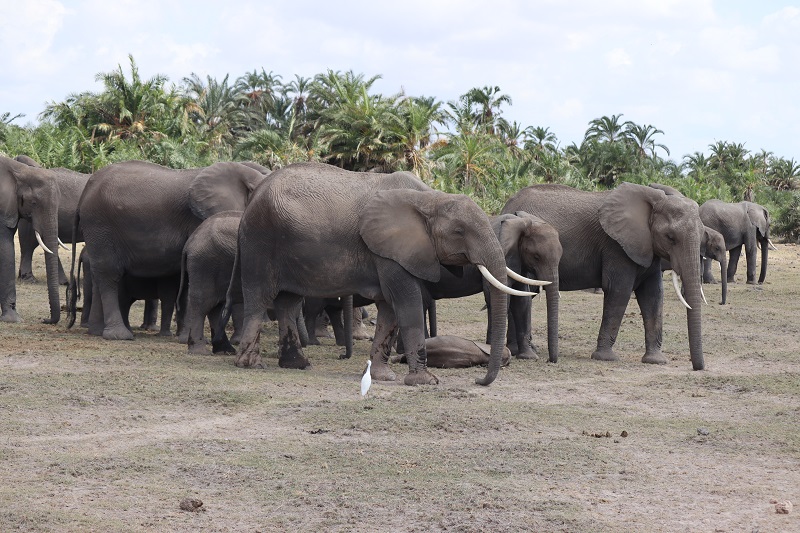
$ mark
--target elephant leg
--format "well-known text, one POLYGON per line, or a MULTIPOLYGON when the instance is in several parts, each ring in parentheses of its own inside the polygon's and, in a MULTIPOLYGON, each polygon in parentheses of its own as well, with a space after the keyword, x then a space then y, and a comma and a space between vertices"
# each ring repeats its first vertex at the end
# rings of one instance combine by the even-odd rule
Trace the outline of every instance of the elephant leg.
POLYGON ((239 353, 236 359, 235 363, 237 367, 264 367, 260 354, 260 337, 263 320, 267 315, 267 308, 262 299, 258 298, 254 298, 244 302, 244 314, 245 316, 239 353))
POLYGON ((320 345, 318 338, 319 333, 318 328, 318 319, 320 314, 324 308, 324 304, 323 299, 307 297, 304 301, 304 306, 303 313, 308 335, 308 345, 320 345))
POLYGON ((174 298, 165 297, 161 299, 161 318, 159 336, 171 337, 172 335, 171 327, 175 306, 175 302, 174 298))
MULTIPOLYGON (((207 355, 210 353, 206 345, 206 340, 203 335, 204 329, 204 323, 206 314, 204 311, 209 307, 191 298, 188 301, 188 307, 185 316, 187 338, 186 340, 188 353, 199 355, 207 355)), ((208 311, 209 321, 211 321, 211 311, 208 311)), ((227 341, 227 337, 220 343, 223 344, 227 341)), ((212 331, 214 331, 214 326, 212 321, 212 331)))
POLYGON ((159 303, 157 299, 147 299, 145 302, 143 318, 143 322, 139 329, 150 331, 158 331, 157 321, 158 323, 158 305, 159 303))
POLYGON ((728 283, 735 283, 735 275, 737 270, 740 257, 742 249, 742 245, 740 245, 730 250, 727 275, 728 279, 728 283))
MULTIPOLYGON (((604 280, 603 286, 604 298, 602 319, 597 341, 597 349, 591 354, 592 359, 607 361, 614 361, 619 360, 613 349, 625 311, 629 302, 633 288, 632 281, 628 282, 624 275, 616 277, 614 285, 604 280)), ((630 279, 634 279, 631 274, 630 279)))
POLYGON ((755 243, 755 239, 753 239, 752 245, 745 245, 746 273, 746 284, 757 284, 756 277, 756 266, 757 248, 755 243))
POLYGON ((520 359, 530 359, 536 361, 538 357, 531 344, 532 339, 531 322, 532 306, 533 302, 532 298, 528 297, 510 296, 510 314, 508 322, 508 336, 509 348, 514 356, 520 359), (515 343, 517 345, 512 348, 515 343))
POLYGON ((297 323, 302 311, 302 296, 282 291, 275 300, 275 309, 278 321, 278 349, 279 367, 284 368, 305 369, 311 365, 303 352, 297 323))
POLYGON ((345 334, 343 324, 343 311, 341 307, 328 306, 324 309, 330 319, 330 323, 334 333, 335 342, 337 346, 345 346, 345 334))
MULTIPOLYGON (((232 309, 231 314, 233 325, 233 334, 230 339, 230 342, 235 345, 240 344, 243 326, 243 304, 239 303, 235 304, 232 304, 232 309)), ((307 331, 307 337, 309 334, 307 329, 307 331)))
POLYGON ((65 286, 69 284, 69 279, 64 270, 62 262, 60 258, 59 257, 58 264, 58 270, 59 284, 65 286))
POLYGON ((130 330, 132 329, 129 322, 129 317, 130 309, 135 301, 133 298, 122 298, 120 301, 120 311, 125 327, 130 330))
POLYGON ((90 322, 90 314, 92 306, 92 299, 93 285, 91 273, 91 269, 84 269, 83 286, 83 304, 81 314, 80 327, 88 327, 90 322))
POLYGON ((660 270, 643 281, 635 291, 637 302, 640 308, 644 325, 646 350, 642 359, 642 363, 659 364, 667 364, 666 358, 662 353, 663 317, 663 281, 660 270))
POLYGON ((0 317, 0 321, 5 322, 20 322, 21 319, 16 310, 16 291, 14 267, 15 256, 14 235, 14 229, 7 228, 4 224, 0 224, 0 307, 2 310, 0 317))
POLYGON ((306 348, 309 343, 309 336, 301 306, 300 312, 297 318, 296 323, 299 338, 301 347, 306 348))
POLYGON ((221 324, 221 317, 224 303, 221 303, 216 306, 208 313, 208 317, 213 340, 212 347, 213 354, 229 354, 231 355, 237 352, 229 340, 225 329, 225 325, 221 324), (217 331, 220 327, 222 331, 217 331))
POLYGON ((397 327, 394 311, 387 301, 376 301, 377 313, 375 332, 370 352, 371 368, 371 378, 380 381, 395 381, 396 375, 390 368, 388 364, 392 346, 394 344, 397 327))
POLYGON ((38 245, 34 233, 32 223, 22 218, 18 223, 17 234, 20 246, 20 262, 18 274, 19 281, 30 282, 37 282, 32 270, 32 256, 35 249, 38 245))
POLYGON ((87 332, 89 335, 102 336, 104 325, 104 317, 102 300, 99 296, 100 292, 96 280, 92 278, 91 283, 92 289, 89 295, 87 305, 87 300, 84 301, 84 307, 89 306, 89 312, 87 324, 88 331, 87 332))
POLYGON ((363 313, 364 309, 361 307, 355 307, 353 310, 353 319, 352 338, 355 340, 369 340, 369 333, 364 325, 363 319, 365 318, 363 313))
POLYGON ((712 258, 706 258, 702 260, 703 266, 703 283, 711 283, 709 284, 717 283, 713 276, 712 269, 712 258))
POLYGON ((121 274, 104 271, 98 269, 93 261, 93 276, 96 281, 97 293, 102 301, 103 323, 104 325, 102 335, 104 339, 111 340, 132 340, 134 337, 132 332, 126 325, 121 312, 119 295, 121 274))

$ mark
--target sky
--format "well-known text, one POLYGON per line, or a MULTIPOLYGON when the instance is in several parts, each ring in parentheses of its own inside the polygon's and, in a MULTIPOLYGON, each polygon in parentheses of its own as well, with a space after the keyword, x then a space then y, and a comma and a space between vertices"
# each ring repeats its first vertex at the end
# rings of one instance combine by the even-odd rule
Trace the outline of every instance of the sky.
POLYGON ((102 89, 95 76, 121 67, 129 77, 129 54, 133 56, 143 79, 162 73, 175 85, 192 74, 232 80, 254 70, 278 73, 284 82, 332 70, 382 76, 372 87, 379 93, 434 97, 444 102, 455 100, 473 87, 496 86, 513 101, 503 108, 503 118, 523 125, 549 127, 563 147, 581 141, 591 120, 612 115, 664 131, 655 141, 666 145, 676 163, 693 152, 709 153, 708 145, 720 141, 741 143, 752 152, 763 150, 800 162, 800 2, 765 0, 395 0, 390 2, 336 0, 211 2, 204 0, 0 0, 0 113, 26 114, 14 124, 34 123, 48 103, 64 101, 69 94, 102 89))

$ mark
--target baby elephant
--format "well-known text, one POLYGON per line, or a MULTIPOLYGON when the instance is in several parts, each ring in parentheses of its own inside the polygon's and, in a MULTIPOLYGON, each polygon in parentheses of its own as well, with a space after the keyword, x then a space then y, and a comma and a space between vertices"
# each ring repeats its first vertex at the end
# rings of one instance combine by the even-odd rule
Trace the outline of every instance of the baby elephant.
MULTIPOLYGON (((425 339, 425 344, 427 355, 427 363, 428 367, 445 368, 464 368, 488 364, 491 348, 489 344, 477 342, 456 336, 442 335, 425 339)), ((508 366, 511 354, 509 349, 505 346, 501 362, 502 366, 508 366)), ((391 362, 407 363, 404 354, 391 357, 391 362)))

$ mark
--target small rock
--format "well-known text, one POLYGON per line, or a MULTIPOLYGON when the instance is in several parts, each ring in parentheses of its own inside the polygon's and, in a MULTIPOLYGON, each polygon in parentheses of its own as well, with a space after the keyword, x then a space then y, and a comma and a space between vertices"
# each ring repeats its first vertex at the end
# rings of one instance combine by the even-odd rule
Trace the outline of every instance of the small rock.
POLYGON ((198 499, 186 498, 180 501, 180 509, 186 511, 191 512, 195 512, 206 511, 202 508, 203 502, 198 499))
POLYGON ((775 503, 775 510, 777 514, 789 514, 792 510, 793 506, 792 502, 787 500, 788 501, 779 501, 775 503))
POLYGON ((699 427, 701 428, 697 428, 697 434, 699 435, 706 436, 710 433, 708 429, 703 427, 699 427))
POLYGON ((623 430, 620 435, 620 436, 624 438, 628 437, 628 432, 624 430, 623 430))

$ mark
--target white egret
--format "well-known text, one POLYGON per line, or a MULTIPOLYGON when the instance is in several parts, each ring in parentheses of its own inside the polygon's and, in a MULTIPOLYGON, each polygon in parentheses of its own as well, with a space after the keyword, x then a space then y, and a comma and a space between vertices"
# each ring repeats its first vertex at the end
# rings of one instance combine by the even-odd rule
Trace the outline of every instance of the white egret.
POLYGON ((371 385, 371 360, 367 360, 367 365, 361 379, 361 395, 363 399, 366 395, 371 385))

